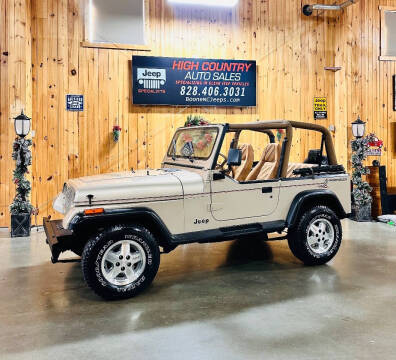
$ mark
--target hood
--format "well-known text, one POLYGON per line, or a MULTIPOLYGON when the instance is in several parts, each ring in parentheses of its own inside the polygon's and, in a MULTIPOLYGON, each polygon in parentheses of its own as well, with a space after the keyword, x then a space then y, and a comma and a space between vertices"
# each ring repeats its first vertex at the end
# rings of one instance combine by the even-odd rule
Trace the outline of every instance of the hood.
POLYGON ((203 193, 203 179, 199 174, 185 170, 173 169, 160 169, 158 170, 144 170, 124 172, 90 176, 69 180, 65 185, 63 191, 54 202, 54 209, 61 212, 67 212, 71 205, 82 206, 89 204, 88 195, 93 195, 91 205, 103 205, 115 203, 122 203, 143 202, 167 199, 174 199, 181 198, 186 194, 199 193, 203 193))

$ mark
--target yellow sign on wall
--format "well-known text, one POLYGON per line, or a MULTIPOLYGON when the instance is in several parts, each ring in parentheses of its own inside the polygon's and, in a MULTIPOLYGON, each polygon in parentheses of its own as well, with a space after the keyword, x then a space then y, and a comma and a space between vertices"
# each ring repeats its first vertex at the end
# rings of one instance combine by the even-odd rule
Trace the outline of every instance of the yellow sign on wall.
POLYGON ((315 97, 314 100, 314 118, 315 120, 320 119, 327 119, 327 98, 323 97, 315 97))

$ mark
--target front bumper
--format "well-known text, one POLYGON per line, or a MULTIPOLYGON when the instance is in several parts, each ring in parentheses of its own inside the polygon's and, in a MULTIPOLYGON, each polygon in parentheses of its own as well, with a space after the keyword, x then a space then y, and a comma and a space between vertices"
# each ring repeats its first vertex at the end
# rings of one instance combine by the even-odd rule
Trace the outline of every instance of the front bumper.
POLYGON ((52 254, 51 261, 55 264, 58 260, 60 253, 66 250, 70 249, 70 245, 73 238, 73 232, 69 230, 63 228, 62 224, 62 220, 51 220, 48 218, 43 218, 43 224, 45 232, 47 237, 46 241, 50 248, 52 254))

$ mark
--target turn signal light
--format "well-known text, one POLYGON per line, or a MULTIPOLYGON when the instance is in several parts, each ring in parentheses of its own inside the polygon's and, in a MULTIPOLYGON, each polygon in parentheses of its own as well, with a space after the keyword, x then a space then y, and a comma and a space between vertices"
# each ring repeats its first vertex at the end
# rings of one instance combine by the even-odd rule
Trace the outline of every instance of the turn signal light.
POLYGON ((84 211, 85 216, 86 215, 90 215, 99 214, 104 212, 104 209, 102 208, 95 208, 91 209, 88 209, 84 211))

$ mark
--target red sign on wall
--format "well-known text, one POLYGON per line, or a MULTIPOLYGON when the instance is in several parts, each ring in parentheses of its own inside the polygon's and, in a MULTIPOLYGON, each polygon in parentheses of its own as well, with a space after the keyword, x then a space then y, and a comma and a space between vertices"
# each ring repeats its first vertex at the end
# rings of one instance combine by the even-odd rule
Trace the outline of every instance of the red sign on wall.
POLYGON ((378 139, 377 137, 373 137, 375 138, 369 142, 370 150, 369 148, 367 156, 381 156, 382 154, 383 141, 378 139))

